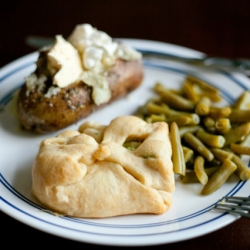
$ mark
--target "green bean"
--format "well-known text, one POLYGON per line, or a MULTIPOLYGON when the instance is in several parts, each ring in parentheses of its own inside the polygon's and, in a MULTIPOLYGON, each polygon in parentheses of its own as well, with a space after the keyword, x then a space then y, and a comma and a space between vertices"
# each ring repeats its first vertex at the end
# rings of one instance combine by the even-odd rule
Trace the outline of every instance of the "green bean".
POLYGON ((235 109, 240 109, 245 110, 250 109, 250 91, 244 91, 242 94, 237 100, 234 106, 235 109))
MULTIPOLYGON (((220 93, 218 89, 215 88, 203 81, 197 78, 191 76, 187 76, 185 84, 189 82, 189 84, 187 84, 189 88, 190 94, 192 88, 193 96, 195 95, 199 97, 209 97, 209 99, 213 102, 217 102, 221 101, 221 98, 219 94, 220 93)), ((188 95, 187 91, 186 89, 186 94, 188 95)), ((184 89, 185 91, 185 88, 184 89)))
POLYGON ((190 117, 184 116, 174 116, 170 117, 166 117, 166 120, 165 121, 170 124, 173 122, 175 122, 178 126, 179 127, 185 126, 193 123, 192 119, 190 117))
POLYGON ((153 122, 150 116, 148 117, 149 116, 145 117, 144 116, 144 120, 148 123, 153 123, 153 122))
POLYGON ((215 119, 214 119, 211 117, 208 116, 206 117, 202 120, 204 129, 206 129, 206 131, 212 134, 215 134, 216 131, 215 126, 215 119))
POLYGON ((233 143, 230 144, 230 148, 234 153, 238 154, 242 155, 240 154, 246 155, 250 155, 250 147, 244 146, 239 144, 233 143))
POLYGON ((173 116, 173 117, 177 119, 178 118, 184 116, 182 117, 186 117, 189 118, 189 122, 185 124, 192 125, 198 125, 200 122, 200 118, 197 114, 193 113, 189 113, 191 114, 186 114, 185 116, 185 114, 178 116, 179 115, 173 116))
POLYGON ((211 161, 214 157, 214 156, 210 150, 196 137, 192 134, 190 133, 186 133, 183 138, 192 148, 198 152, 203 156, 209 161, 211 161))
POLYGON ((221 118, 225 118, 229 116, 231 112, 231 108, 229 107, 210 107, 209 116, 215 119, 221 118))
POLYGON ((205 91, 207 91, 214 94, 219 94, 219 90, 211 85, 207 83, 206 82, 199 79, 195 77, 191 76, 187 76, 186 79, 191 82, 191 83, 196 85, 198 86, 205 91))
POLYGON ((141 145, 141 142, 135 141, 127 141, 129 142, 125 142, 123 145, 124 147, 132 151, 133 151, 141 145))
POLYGON ((166 115, 166 122, 171 122, 176 121, 178 126, 191 125, 195 125, 200 123, 200 119, 198 115, 194 113, 191 113, 179 111, 174 110, 170 108, 165 104, 163 103, 159 105, 152 102, 149 102, 147 106, 147 110, 148 114, 162 114, 166 115))
POLYGON ((224 146, 225 142, 225 138, 221 135, 215 135, 208 133, 203 129, 201 128, 196 134, 197 137, 205 144, 212 147, 218 148, 222 148, 224 146))
POLYGON ((194 161, 196 156, 195 151, 194 153, 191 158, 192 159, 188 159, 190 160, 186 162, 186 168, 189 169, 193 170, 194 168, 194 161))
POLYGON ((146 110, 148 114, 162 114, 169 115, 170 113, 170 109, 167 105, 163 103, 159 104, 153 103, 155 102, 149 101, 151 102, 148 102, 146 106, 146 110))
POLYGON ((202 97, 198 102, 196 105, 195 110, 195 111, 197 114, 202 116, 205 115, 209 114, 211 101, 210 100, 208 97, 202 97))
POLYGON ((147 115, 147 106, 148 102, 151 102, 151 100, 148 101, 143 105, 138 108, 134 114, 136 116, 142 118, 140 119, 144 119, 145 115, 147 115))
MULTIPOLYGON (((236 166, 235 174, 242 180, 246 180, 250 179, 250 170, 237 155, 249 154, 250 142, 250 92, 246 91, 240 96, 234 105, 223 107, 211 106, 211 102, 217 102, 221 100, 220 91, 199 79, 191 76, 187 76, 182 89, 177 90, 165 88, 161 83, 157 83, 153 90, 158 94, 158 98, 151 99, 144 105, 137 110, 137 115, 148 122, 153 122, 164 121, 168 123, 170 128, 170 137, 173 151, 172 158, 174 169, 174 173, 179 174, 183 183, 196 182, 201 182, 204 186, 201 194, 207 194, 213 192, 219 188, 224 182, 224 177, 211 177, 217 175, 221 176, 230 175, 230 171, 236 166), (229 167, 225 174, 221 174, 223 167, 229 167), (215 179, 215 183, 209 184, 213 178, 215 179), (183 138, 183 146, 181 143, 183 138)), ((139 143, 126 142, 124 146, 131 150, 137 149, 139 143)))
MULTIPOLYGON (((171 90, 171 92, 181 96, 184 96, 184 91, 181 87, 180 89, 169 89, 170 92, 171 90)), ((161 84, 162 86, 162 83, 158 83, 161 84)))
POLYGON ((185 146, 182 146, 184 157, 185 162, 186 164, 189 160, 190 161, 194 154, 194 151, 191 149, 185 146))
POLYGON ((204 187, 201 192, 201 194, 206 195, 210 194, 214 192, 220 188, 226 181, 237 168, 235 163, 228 159, 226 159, 216 172, 210 177, 207 183, 204 187))
POLYGON ((195 159, 194 166, 194 170, 199 181, 202 185, 206 185, 206 184, 208 181, 208 177, 205 171, 204 167, 205 159, 201 156, 197 156, 195 159))
POLYGON ((203 93, 199 96, 203 97, 207 97, 213 102, 220 102, 222 99, 219 95, 215 94, 212 93, 207 91, 203 91, 203 93))
POLYGON ((166 122, 170 124, 170 123, 175 122, 177 123, 178 127, 180 127, 188 125, 194 125, 198 123, 199 121, 199 117, 197 117, 193 116, 193 117, 188 115, 185 115, 181 116, 174 116, 166 117, 165 120, 166 122))
POLYGON ((177 124, 174 122, 173 122, 170 127, 170 136, 172 147, 172 157, 174 173, 184 176, 186 172, 186 166, 183 151, 180 138, 177 124))
POLYGON ((185 81, 183 86, 185 94, 189 100, 193 101, 195 103, 199 100, 200 96, 194 91, 194 87, 192 83, 187 79, 185 80, 187 81, 185 81))
POLYGON ((199 181, 196 174, 192 169, 191 171, 187 171, 185 176, 181 177, 181 181, 186 184, 187 183, 199 183, 199 181))
POLYGON ((213 127, 215 126, 215 120, 211 117, 208 116, 203 119, 203 123, 206 128, 213 127))
POLYGON ((214 158, 213 160, 209 162, 207 160, 205 163, 205 168, 209 168, 215 166, 220 166, 221 164, 221 163, 218 159, 214 158))
POLYGON ((236 173, 239 178, 244 181, 249 180, 250 178, 250 168, 248 168, 246 164, 244 164, 240 158, 234 154, 233 153, 232 161, 236 164, 237 168, 236 173))
MULTIPOLYGON (((196 171, 190 170, 192 171, 187 171, 185 176, 180 178, 183 183, 197 183, 201 182, 199 181, 195 172, 196 171)), ((204 169, 207 176, 209 177, 213 175, 218 169, 220 167, 216 166, 213 166, 215 167, 206 168, 204 169)))
POLYGON ((191 119, 195 119, 193 117, 198 117, 198 118, 197 118, 199 123, 199 118, 198 115, 195 113, 186 112, 182 111, 178 111, 170 108, 165 104, 163 104, 165 103, 161 104, 164 108, 165 111, 164 114, 169 117, 174 116, 187 116, 193 118, 191 119))
POLYGON ((181 139, 186 133, 190 132, 188 133, 194 133, 198 131, 201 127, 202 126, 196 125, 192 125, 190 126, 184 126, 179 128, 179 132, 181 139))
POLYGON ((244 146, 250 147, 250 132, 249 135, 248 133, 240 143, 243 147, 244 146))
POLYGON ((249 110, 233 109, 232 109, 231 113, 228 118, 232 122, 250 122, 250 108, 249 110))
POLYGON ((147 122, 150 123, 161 121, 166 121, 166 116, 163 114, 158 114, 160 115, 156 114, 153 114, 148 117, 146 119, 147 122))
POLYGON ((233 154, 232 153, 219 148, 212 148, 210 149, 213 154, 215 158, 216 159, 223 163, 226 159, 227 159, 231 160, 233 156, 233 154))
POLYGON ((206 131, 211 134, 216 134, 216 131, 215 127, 208 127, 207 129, 206 127, 206 131))
POLYGON ((225 134, 224 133, 224 137, 226 141, 224 145, 225 146, 230 145, 228 144, 234 143, 239 141, 250 132, 250 122, 246 123, 245 123, 237 127, 236 127, 225 134))
POLYGON ((216 119, 215 126, 216 131, 222 134, 224 134, 228 132, 231 128, 231 124, 229 119, 227 118, 219 118, 217 121, 216 119))
POLYGON ((163 86, 160 84, 156 84, 155 88, 154 89, 162 98, 165 103, 171 107, 174 108, 178 110, 189 111, 193 111, 195 106, 195 104, 189 100, 172 92, 171 92, 163 86))

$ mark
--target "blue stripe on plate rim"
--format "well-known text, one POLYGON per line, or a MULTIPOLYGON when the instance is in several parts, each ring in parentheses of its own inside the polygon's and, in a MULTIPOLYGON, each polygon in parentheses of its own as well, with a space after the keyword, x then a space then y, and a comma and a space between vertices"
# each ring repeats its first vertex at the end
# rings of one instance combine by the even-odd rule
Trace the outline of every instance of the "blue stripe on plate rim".
MULTIPOLYGON (((34 62, 28 62, 24 64, 20 66, 19 66, 7 73, 3 76, 0 78, 0 83, 4 81, 6 79, 19 71, 20 71, 32 65, 34 65, 34 62)), ((1 67, 0 70, 1 72, 1 67)))
MULTIPOLYGON (((59 216, 60 218, 82 224, 101 227, 118 228, 136 228, 155 227, 177 223, 187 220, 188 220, 201 215, 209 211, 216 204, 214 203, 207 207, 194 213, 188 215, 183 217, 178 218, 173 220, 163 221, 162 222, 146 224, 146 223, 142 224, 130 225, 129 224, 125 225, 120 225, 116 224, 116 225, 110 224, 91 222, 93 221, 87 221, 83 219, 79 219, 65 216, 59 216)), ((2 175, 1 173, 0 175, 0 180, 4 187, 10 191, 10 192, 21 200, 30 205, 40 210, 49 214, 53 214, 50 212, 45 208, 31 201, 21 194, 10 185, 2 175)), ((240 181, 225 195, 229 196, 233 196, 234 195, 245 185, 246 181, 240 181)), ((32 215, 31 215, 5 200, 5 199, 1 197, 1 199, 12 207, 34 218, 36 217, 32 215)), ((42 219, 38 218, 37 219, 44 221, 42 219)))
MULTIPOLYGON (((231 74, 230 73, 230 72, 224 70, 218 69, 216 70, 215 68, 213 69, 219 72, 229 78, 236 83, 237 83, 237 85, 241 86, 243 89, 248 90, 249 88, 239 81, 231 74)), ((136 48, 134 48, 140 52, 144 53, 148 53, 157 54, 169 57, 171 58, 172 57, 176 57, 176 55, 174 54, 169 53, 165 53, 161 51, 144 50, 142 49, 136 48)))
MULTIPOLYGON (((102 227, 117 228, 131 228, 154 227, 184 221, 201 215, 209 211, 214 204, 211 205, 199 211, 189 215, 177 219, 155 223, 146 224, 128 225, 120 225, 104 224, 87 221, 82 219, 72 218, 64 216, 60 216, 60 218, 78 223, 94 226, 102 227)), ((152 235, 167 234, 181 231, 186 230, 200 226, 209 223, 218 219, 226 215, 227 213, 222 214, 210 220, 188 227, 168 232, 144 234, 140 235, 109 234, 99 233, 90 232, 82 230, 78 230, 71 228, 55 224, 32 215, 32 214, 26 212, 12 204, 2 197, 0 199, 8 205, 22 213, 30 217, 48 224, 70 230, 92 234, 100 235, 119 236, 147 236, 152 235)), ((9 184, 0 173, 0 179, 3 186, 20 199, 32 206, 40 210, 46 211, 46 209, 42 207, 31 201, 22 195, 9 184)), ((195 72, 188 72, 185 70, 181 70, 175 67, 164 66, 159 63, 144 61, 144 66, 150 68, 155 68, 161 70, 167 70, 175 72, 182 74, 190 74, 195 76, 195 72)), ((248 90, 248 87, 234 77, 228 72, 221 70, 217 71, 222 74, 226 77, 240 86, 245 90, 248 90)), ((0 84, 7 78, 21 70, 34 64, 34 62, 31 62, 14 69, 10 72, 3 76, 0 80, 0 84)), ((20 84, 4 96, 0 101, 0 106, 6 105, 11 99, 14 92, 24 83, 20 84)), ((239 181, 234 187, 227 195, 234 195, 245 185, 246 181, 239 181)), ((221 90, 224 99, 230 103, 235 99, 226 92, 221 90)), ((209 82, 210 85, 217 86, 213 83, 209 82)), ((248 165, 250 167, 250 160, 248 165)))
MULTIPOLYGON (((6 200, 1 197, 0 198, 2 200, 8 205, 22 213, 27 215, 31 218, 35 219, 41 222, 43 222, 49 225, 61 228, 66 230, 70 230, 70 231, 83 233, 93 235, 107 236, 118 237, 122 236, 123 237, 141 237, 159 235, 167 235, 172 233, 179 232, 192 229, 201 226, 205 225, 209 223, 213 222, 218 219, 225 216, 227 213, 222 214, 214 218, 192 226, 180 229, 174 230, 167 232, 148 233, 140 234, 119 234, 103 233, 99 233, 87 231, 85 230, 72 228, 56 224, 49 221, 47 221, 32 215, 24 211, 10 203, 6 200)), ((98 227, 100 227, 99 224, 98 227)))

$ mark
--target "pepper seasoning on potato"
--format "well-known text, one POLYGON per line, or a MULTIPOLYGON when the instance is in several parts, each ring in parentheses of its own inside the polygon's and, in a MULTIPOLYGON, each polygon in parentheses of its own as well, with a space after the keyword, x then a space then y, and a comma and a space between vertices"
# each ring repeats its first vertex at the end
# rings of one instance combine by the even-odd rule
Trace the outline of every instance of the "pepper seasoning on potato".
POLYGON ((56 36, 55 44, 41 49, 36 65, 36 69, 31 75, 26 77, 25 82, 19 93, 17 109, 19 118, 22 125, 25 129, 41 133, 53 132, 66 127, 74 123, 87 116, 96 110, 100 109, 114 101, 125 96, 139 86, 143 79, 143 68, 141 60, 141 54, 133 49, 112 40, 112 38, 105 33, 96 29, 89 24, 77 25, 67 40, 60 35, 56 36))

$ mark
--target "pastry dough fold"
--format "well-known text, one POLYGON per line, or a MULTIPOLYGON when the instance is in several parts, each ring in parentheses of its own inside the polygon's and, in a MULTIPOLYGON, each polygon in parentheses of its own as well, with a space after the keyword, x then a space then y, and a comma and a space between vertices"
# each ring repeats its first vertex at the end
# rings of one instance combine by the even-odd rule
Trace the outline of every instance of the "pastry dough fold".
POLYGON ((36 198, 45 206, 55 212, 71 216, 90 218, 98 218, 132 214, 145 213, 161 214, 168 210, 172 203, 172 193, 175 188, 173 168, 171 158, 172 152, 167 123, 161 122, 149 124, 134 116, 123 116, 115 119, 107 126, 98 126, 88 122, 80 127, 79 131, 65 131, 54 138, 45 139, 41 142, 39 151, 33 165, 32 172, 32 191, 36 198), (123 143, 132 140, 136 140, 141 142, 140 146, 132 151, 124 147, 123 143), (95 126, 95 133, 99 133, 98 139, 83 131, 92 131, 95 126), (90 129, 86 124, 92 124, 90 129))

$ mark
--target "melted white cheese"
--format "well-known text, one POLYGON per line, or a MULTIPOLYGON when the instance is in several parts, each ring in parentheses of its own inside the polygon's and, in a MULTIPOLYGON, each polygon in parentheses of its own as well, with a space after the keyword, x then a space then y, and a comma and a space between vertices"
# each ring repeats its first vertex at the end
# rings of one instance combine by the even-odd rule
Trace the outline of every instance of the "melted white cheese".
MULTIPOLYGON (((52 77, 53 84, 56 87, 51 87, 45 95, 48 98, 58 93, 60 89, 81 81, 93 88, 92 95, 94 102, 98 105, 108 102, 111 97, 111 92, 105 76, 108 68, 114 64, 116 59, 120 58, 124 60, 137 60, 141 59, 141 54, 131 48, 122 45, 116 42, 114 42, 110 36, 104 32, 100 31, 88 24, 81 24, 76 26, 72 33, 69 37, 67 41, 60 35, 57 35, 55 44, 51 48, 46 48, 47 52, 47 57, 48 63, 47 67, 52 77)), ((45 78, 39 80, 33 74, 25 80, 28 87, 28 93, 33 90, 37 84, 41 84, 41 90, 44 86, 45 78)))
POLYGON ((109 101, 111 97, 111 93, 108 82, 104 76, 100 74, 95 74, 94 72, 90 71, 86 71, 82 73, 81 80, 88 85, 93 87, 92 95, 93 101, 94 99, 95 104, 99 105, 103 103, 105 103, 109 101))
POLYGON ((70 43, 65 40, 62 36, 58 35, 57 37, 56 35, 56 40, 55 44, 50 50, 47 56, 48 56, 48 62, 49 66, 48 69, 52 71, 57 71, 53 78, 53 84, 56 85, 61 88, 68 86, 71 84, 76 82, 81 74, 83 70, 81 64, 80 58, 78 52, 70 43))
POLYGON ((31 74, 31 75, 25 78, 26 83, 26 87, 27 91, 26 90, 26 95, 29 96, 30 92, 34 91, 37 86, 37 91, 39 92, 43 90, 46 87, 45 82, 47 79, 48 78, 44 75, 42 75, 38 78, 36 74, 34 73, 31 74))

